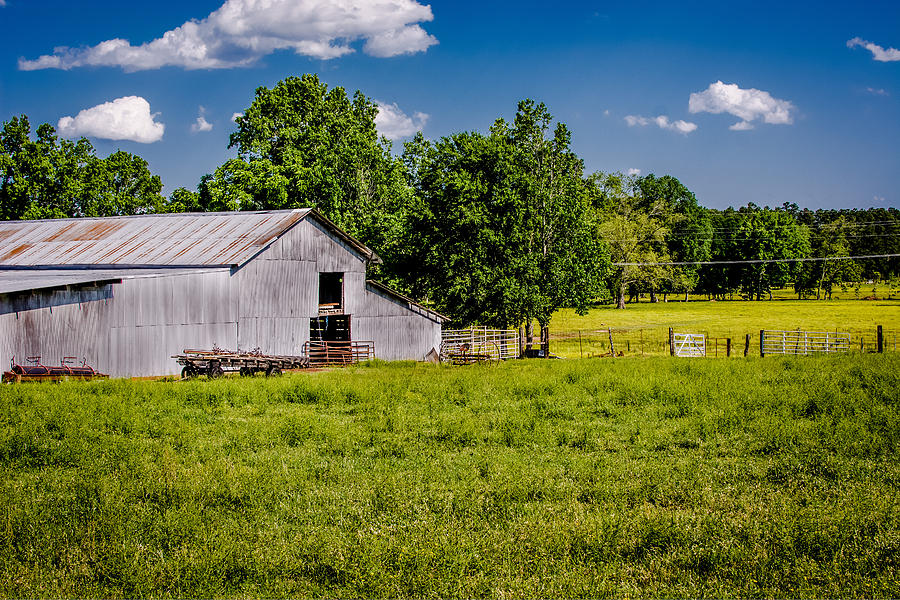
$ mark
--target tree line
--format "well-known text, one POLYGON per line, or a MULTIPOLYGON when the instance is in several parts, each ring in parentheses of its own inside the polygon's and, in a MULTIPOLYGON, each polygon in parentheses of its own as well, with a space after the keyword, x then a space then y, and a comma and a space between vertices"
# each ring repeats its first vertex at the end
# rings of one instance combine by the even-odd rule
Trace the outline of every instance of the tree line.
POLYGON ((809 211, 788 203, 778 208, 748 206, 720 211, 701 207, 694 194, 672 175, 625 176, 620 173, 588 173, 571 147, 572 134, 565 124, 555 122, 546 106, 527 99, 519 103, 513 121, 497 119, 486 133, 462 132, 429 141, 419 133, 398 152, 376 130, 377 103, 358 91, 350 97, 342 87, 329 88, 314 75, 287 78, 271 88, 259 87, 250 106, 237 120, 229 145, 238 155, 201 179, 196 191, 180 188, 164 199, 160 180, 142 158, 120 150, 101 160, 87 140, 60 140, 48 123, 38 127, 33 138, 25 115, 4 123, 0 137, 0 215, 4 220, 150 213, 281 209, 314 206, 336 224, 374 249, 384 260, 373 275, 434 306, 458 323, 506 327, 524 323, 546 325, 555 310, 566 305, 582 313, 594 304, 612 302, 622 308, 643 293, 655 299, 701 293, 717 298, 740 296, 757 300, 769 297, 771 290, 792 283, 799 297, 829 298, 835 288, 865 279, 892 278, 900 275, 898 259, 836 260, 840 257, 900 253, 900 211, 889 209, 809 211), (833 258, 825 261, 770 262, 810 258, 833 258))

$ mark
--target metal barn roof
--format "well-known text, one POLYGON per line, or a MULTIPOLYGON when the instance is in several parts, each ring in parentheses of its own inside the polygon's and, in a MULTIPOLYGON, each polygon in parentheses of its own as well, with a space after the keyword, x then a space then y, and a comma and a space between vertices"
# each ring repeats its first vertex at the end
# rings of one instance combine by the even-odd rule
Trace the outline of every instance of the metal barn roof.
POLYGON ((241 265, 252 258, 298 222, 311 215, 369 260, 380 260, 371 250, 342 231, 313 208, 280 211, 164 214, 94 218, 0 222, 0 267, 109 266, 220 266, 241 265))

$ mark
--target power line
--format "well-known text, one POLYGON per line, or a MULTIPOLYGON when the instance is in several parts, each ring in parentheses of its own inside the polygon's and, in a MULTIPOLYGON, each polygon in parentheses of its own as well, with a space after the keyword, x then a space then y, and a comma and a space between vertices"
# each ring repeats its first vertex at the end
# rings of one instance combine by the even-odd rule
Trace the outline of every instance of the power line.
POLYGON ((880 254, 878 255, 828 257, 793 258, 775 259, 756 259, 725 261, 683 261, 661 262, 613 262, 612 266, 676 266, 699 265, 720 265, 743 264, 782 263, 783 262, 815 262, 845 260, 867 259, 872 258, 891 258, 900 257, 900 254, 880 254))

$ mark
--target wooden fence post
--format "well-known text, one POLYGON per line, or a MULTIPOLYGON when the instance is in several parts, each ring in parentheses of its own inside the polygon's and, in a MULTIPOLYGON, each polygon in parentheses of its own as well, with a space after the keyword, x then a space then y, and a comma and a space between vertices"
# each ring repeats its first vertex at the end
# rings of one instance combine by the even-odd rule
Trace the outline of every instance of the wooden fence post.
POLYGON ((763 357, 765 356, 764 345, 764 330, 760 330, 760 337, 759 342, 760 352, 760 356, 763 357))
POLYGON ((582 333, 580 329, 579 332, 579 345, 580 357, 583 358, 582 339, 582 333))
POLYGON ((673 328, 669 327, 669 344, 670 356, 674 356, 675 354, 674 333, 673 328))
POLYGON ((884 353, 883 334, 883 329, 882 325, 877 325, 877 353, 884 353))
POLYGON ((744 357, 747 357, 749 353, 751 334, 746 334, 745 339, 744 357))
POLYGON ((549 326, 541 326, 541 344, 544 358, 549 358, 550 344, 549 337, 549 326))
POLYGON ((731 353, 731 338, 726 338, 726 357, 730 357, 731 353))
POLYGON ((518 329, 518 354, 517 358, 522 358, 524 355, 524 331, 522 325, 518 329))
POLYGON ((613 340, 611 330, 611 328, 608 328, 608 333, 610 345, 611 355, 614 359, 616 356, 613 344, 613 340))

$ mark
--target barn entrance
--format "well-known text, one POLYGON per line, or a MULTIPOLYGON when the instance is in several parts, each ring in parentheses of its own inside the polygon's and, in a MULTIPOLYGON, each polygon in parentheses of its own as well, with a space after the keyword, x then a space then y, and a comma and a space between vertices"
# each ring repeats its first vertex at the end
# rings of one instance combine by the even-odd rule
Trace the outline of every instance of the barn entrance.
POLYGON ((338 314, 340 315, 324 315, 317 318, 310 319, 310 340, 316 342, 331 342, 335 341, 342 342, 351 341, 350 315, 338 314))

